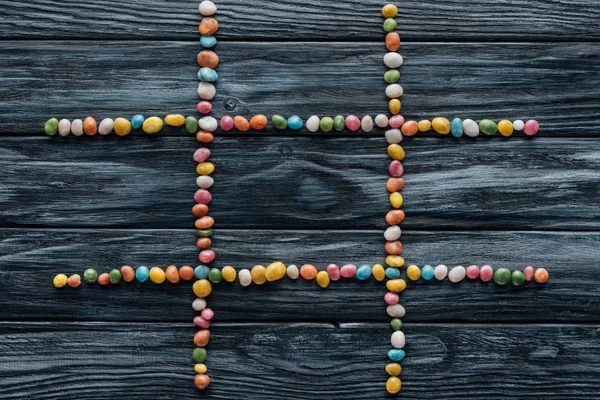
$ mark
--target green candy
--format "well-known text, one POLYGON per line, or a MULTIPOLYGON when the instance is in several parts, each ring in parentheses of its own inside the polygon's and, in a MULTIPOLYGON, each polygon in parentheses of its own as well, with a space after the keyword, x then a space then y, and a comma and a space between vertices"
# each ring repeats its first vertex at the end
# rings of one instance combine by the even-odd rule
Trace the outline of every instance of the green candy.
POLYGON ((185 127, 187 132, 193 134, 195 134, 198 130, 198 119, 192 116, 188 116, 185 120, 185 127))
POLYGON ((193 351, 192 356, 195 362, 201 363, 205 361, 207 357, 207 352, 205 348, 196 347, 193 351))
POLYGON ((277 129, 278 129, 282 130, 287 128, 287 121, 283 116, 279 115, 273 115, 271 119, 272 125, 277 129))
POLYGON ((345 128, 345 117, 341 115, 338 115, 334 117, 334 124, 333 126, 336 131, 343 131, 345 128))
POLYGON ((487 135, 492 135, 496 133, 497 131, 497 124, 493 121, 488 119, 484 119, 479 122, 479 128, 481 132, 487 135))
POLYGON ((222 277, 222 273, 220 269, 216 268, 211 268, 209 271, 208 277, 209 281, 216 284, 221 282, 223 278, 222 277))
POLYGON ((508 284, 511 280, 511 273, 509 269, 505 268, 498 268, 494 273, 493 279, 495 283, 500 285, 504 285, 508 284))
POLYGON ((391 320, 391 327, 396 331, 398 331, 402 329, 403 323, 400 318, 395 318, 391 320))
POLYGON ((211 228, 207 229, 201 229, 197 230, 197 236, 202 237, 211 237, 213 234, 213 229, 211 228))
POLYGON ((397 26, 397 21, 393 18, 387 18, 384 22, 383 27, 384 31, 389 32, 391 32, 395 30, 397 26))
POLYGON ((111 283, 114 284, 119 283, 121 279, 121 273, 118 269, 114 269, 109 272, 109 278, 111 283))
POLYGON ((525 282, 525 276, 523 272, 519 270, 516 270, 512 272, 511 282, 512 281, 513 286, 520 286, 524 284, 525 282))
POLYGON ((384 79, 386 83, 391 84, 397 82, 400 78, 400 72, 396 69, 389 69, 384 75, 384 79))
POLYGON ((84 282, 88 284, 92 284, 96 282, 98 277, 98 274, 96 270, 91 268, 85 270, 83 275, 84 281, 84 282))
POLYGON ((56 134, 58 130, 58 121, 56 118, 52 118, 47 121, 46 122, 44 128, 46 134, 50 136, 52 136, 56 134))
POLYGON ((334 119, 330 117, 325 117, 321 118, 319 126, 322 131, 325 132, 329 132, 333 129, 334 125, 334 119))

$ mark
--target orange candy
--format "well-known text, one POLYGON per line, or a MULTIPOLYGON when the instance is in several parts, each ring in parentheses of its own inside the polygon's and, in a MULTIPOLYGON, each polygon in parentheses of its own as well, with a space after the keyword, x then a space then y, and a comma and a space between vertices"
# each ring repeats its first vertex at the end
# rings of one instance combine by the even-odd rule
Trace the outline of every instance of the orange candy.
POLYGON ((192 267, 188 266, 182 266, 179 271, 180 278, 186 281, 190 281, 194 276, 194 270, 192 267))
POLYGON ((72 274, 67 280, 67 283, 70 287, 75 288, 79 287, 81 283, 81 279, 80 275, 76 274, 72 274))
POLYGON ((128 265, 124 265, 126 266, 122 266, 120 270, 122 277, 125 282, 132 282, 135 278, 135 273, 134 269, 130 266, 128 265))
POLYGON ((300 274, 303 278, 307 280, 314 280, 317 274, 317 270, 315 266, 310 264, 304 264, 300 269, 300 274))
POLYGON ((209 208, 207 205, 203 204, 197 204, 193 206, 192 211, 194 215, 198 217, 202 217, 208 214, 209 208))
POLYGON ((385 247, 386 252, 390 255, 397 255, 401 254, 403 249, 402 244, 400 241, 390 241, 386 242, 385 247))
POLYGON ((199 142, 204 143, 210 143, 214 140, 214 136, 212 133, 205 131, 198 131, 196 134, 196 138, 199 142))
POLYGON ((390 210, 386 215, 386 222, 390 225, 396 225, 402 222, 405 216, 404 212, 401 210, 390 210))
POLYGON ((404 179, 402 178, 397 178, 391 177, 393 178, 389 178, 386 184, 386 189, 390 192, 396 192, 401 190, 404 186, 404 179))
POLYGON ((386 36, 385 41, 386 47, 389 51, 393 52, 397 51, 400 47, 400 37, 398 33, 396 32, 388 32, 386 36))
POLYGON ((267 117, 263 115, 256 115, 251 118, 250 123, 250 127, 255 130, 261 130, 267 127, 268 121, 267 117))
POLYGON ((234 125, 237 130, 242 131, 247 131, 250 129, 250 125, 247 119, 241 116, 236 116, 234 119, 234 125))
POLYGON ((534 274, 534 278, 537 283, 545 283, 549 280, 549 275, 546 269, 542 268, 537 268, 534 274))
POLYGON ((211 238, 207 237, 199 237, 197 241, 197 247, 199 247, 201 249, 208 249, 211 247, 212 243, 211 238))
POLYGON ((218 22, 215 18, 209 17, 204 17, 201 21, 200 25, 199 26, 199 31, 201 35, 212 35, 217 32, 219 26, 218 22))
POLYGON ((208 375, 202 374, 197 374, 194 378, 194 383, 197 388, 201 390, 207 389, 205 388, 208 387, 210 383, 210 379, 208 375))
POLYGON ((197 219, 195 223, 195 227, 198 229, 207 229, 213 226, 214 224, 214 220, 212 217, 208 216, 204 216, 198 219, 197 219))
POLYGON ((204 50, 197 54, 197 60, 198 64, 202 67, 212 68, 216 68, 219 62, 219 58, 215 52, 208 50, 204 50))
POLYGON ((99 275, 97 279, 98 284, 104 286, 104 285, 108 285, 110 282, 110 277, 108 273, 103 273, 99 275))
POLYGON ((193 341, 195 346, 200 347, 204 347, 208 344, 210 336, 210 331, 206 329, 202 329, 197 332, 194 337, 193 341))
POLYGON ((180 279, 179 271, 175 265, 170 265, 165 269, 166 278, 170 283, 175 284, 179 283, 180 279))
POLYGON ((415 135, 418 131, 418 125, 416 121, 407 121, 402 125, 401 130, 401 132, 406 136, 411 136, 415 135))
POLYGON ((90 136, 96 135, 97 131, 97 121, 92 117, 86 117, 84 120, 83 125, 83 129, 86 134, 90 136))

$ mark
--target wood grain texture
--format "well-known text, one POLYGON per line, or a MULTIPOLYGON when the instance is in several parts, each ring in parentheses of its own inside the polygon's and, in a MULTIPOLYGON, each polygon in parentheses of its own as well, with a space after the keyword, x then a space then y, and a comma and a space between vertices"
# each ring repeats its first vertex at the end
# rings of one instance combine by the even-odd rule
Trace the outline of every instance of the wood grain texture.
MULTIPOLYGON (((597 83, 600 78, 600 48, 590 43, 407 43, 401 50, 405 58, 401 81, 404 88, 403 113, 408 119, 432 118, 441 115, 451 118, 538 119, 543 127, 539 135, 596 136, 600 105, 597 83)), ((49 117, 82 118, 91 114, 98 118, 124 116, 130 117, 137 113, 164 115, 171 112, 197 115, 197 67, 195 56, 200 49, 197 43, 169 42, 99 42, 57 41, 50 45, 33 41, 0 41, 0 78, 5 84, 0 87, 0 133, 43 134, 43 124, 49 117)), ((382 58, 386 50, 382 41, 365 43, 250 43, 230 42, 219 45, 219 79, 213 111, 216 116, 227 114, 297 114, 305 118, 313 114, 377 114, 387 111, 382 58), (302 53, 281 50, 291 46, 302 48, 302 53)), ((186 135, 183 129, 172 129, 164 133, 186 135)))
MULTIPOLYGON (((190 305, 194 297, 189 283, 156 285, 149 283, 123 283, 115 287, 84 286, 78 290, 57 290, 50 283, 56 273, 81 273, 90 266, 104 272, 122 265, 196 265, 197 250, 191 230, 9 230, 0 230, 0 291, 5 301, 2 311, 3 320, 37 320, 41 314, 47 320, 112 321, 192 321, 194 313, 190 305)), ((403 235, 404 253, 407 263, 461 265, 489 263, 495 267, 522 268, 527 265, 548 268, 551 278, 546 285, 528 284, 520 288, 466 281, 456 286, 447 282, 411 282, 400 297, 407 311, 406 322, 450 322, 463 321, 486 322, 577 322, 600 323, 600 291, 597 284, 600 276, 596 263, 600 256, 600 232, 452 232, 406 231, 403 235)), ((324 291, 313 282, 284 280, 279 283, 247 288, 226 284, 216 286, 208 301, 222 321, 388 321, 383 300, 385 286, 377 282, 336 282, 324 291)), ((313 263, 321 269, 330 263, 381 263, 384 253, 381 231, 296 231, 278 230, 274 231, 218 230, 214 241, 218 266, 231 265, 240 269, 281 259, 286 263, 313 263)))
MULTIPOLYGON (((208 389, 200 394, 194 387, 191 355, 194 327, 189 324, 93 324, 1 323, 0 328, 0 394, 4 399, 51 399, 75 396, 79 399, 115 398, 126 399, 160 398, 165 399, 286 399, 303 400, 319 398, 336 399, 388 399, 384 386, 386 375, 383 369, 391 330, 387 324, 262 324, 225 324, 216 322, 213 326, 206 364, 212 381, 208 389)), ((600 349, 600 333, 596 325, 510 325, 455 325, 450 327, 426 324, 405 324, 407 357, 403 363, 403 399, 449 399, 484 399, 495 398, 528 399, 595 399, 600 388, 600 361, 596 355, 600 349)))
MULTIPOLYGON (((600 13, 594 0, 479 0, 472 2, 461 0, 449 0, 441 3, 435 0, 415 1, 402 1, 398 18, 401 34, 410 40, 600 40, 600 13)), ((13 39, 22 38, 137 39, 156 39, 197 40, 199 18, 196 2, 143 0, 133 3, 122 0, 91 0, 83 3, 75 1, 38 0, 34 2, 1 0, 0 37, 13 39)), ((223 0, 218 2, 219 40, 235 39, 254 40, 286 39, 341 40, 351 41, 379 39, 382 34, 381 0, 350 0, 343 2, 311 0, 302 2, 287 0, 223 0)))
MULTIPOLYGON (((600 179, 599 148, 595 139, 554 139, 538 137, 533 140, 519 139, 483 138, 473 141, 448 138, 417 138, 403 142, 407 155, 404 161, 406 185, 402 192, 407 217, 402 227, 409 229, 551 229, 597 230, 600 219, 600 209, 597 200, 600 179)), ((91 140, 11 137, 0 140, 0 222, 5 226, 25 227, 192 228, 194 219, 191 213, 196 176, 192 153, 198 145, 194 138, 166 137, 96 138, 91 140)), ((216 183, 212 189, 211 213, 216 220, 215 229, 234 228, 331 229, 386 228, 384 216, 389 208, 385 184, 389 159, 385 151, 386 142, 380 137, 293 137, 238 136, 219 138, 212 144, 216 183)))

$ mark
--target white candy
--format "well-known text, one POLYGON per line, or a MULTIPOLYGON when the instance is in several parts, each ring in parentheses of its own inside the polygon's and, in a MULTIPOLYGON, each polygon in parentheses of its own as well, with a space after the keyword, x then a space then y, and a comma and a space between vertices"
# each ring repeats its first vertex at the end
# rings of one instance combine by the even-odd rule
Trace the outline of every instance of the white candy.
POLYGON ((388 68, 392 68, 392 69, 400 67, 403 63, 403 59, 402 57, 399 53, 395 52, 388 52, 384 57, 384 63, 388 68))
POLYGON ((378 127, 382 128, 386 128, 388 126, 389 122, 389 120, 387 116, 383 114, 380 114, 375 117, 375 123, 378 127))
POLYGON ((401 235, 401 230, 399 226, 395 225, 388 227, 384 233, 384 236, 387 241, 394 241, 399 239, 401 235))
POLYGON ((466 274, 466 269, 462 266, 457 266, 453 268, 452 268, 448 274, 448 279, 453 283, 457 283, 461 281, 465 278, 466 274))
POLYGON ((70 129, 71 129, 71 133, 76 136, 81 136, 83 133, 83 121, 80 119, 76 119, 72 121, 70 129))
POLYGON ((199 5, 199 11, 201 15, 206 16, 211 16, 215 14, 217 10, 217 8, 215 4, 211 1, 205 0, 206 1, 202 1, 199 5))
POLYGON ((445 276, 446 278, 448 272, 448 268, 444 265, 439 265, 435 267, 434 271, 434 275, 436 279, 441 280, 445 279, 445 276))
POLYGON ((208 189, 213 186, 214 182, 213 178, 209 176, 198 176, 196 180, 197 186, 200 188, 204 189, 208 189))
POLYGON ((396 144, 401 142, 402 140, 402 136, 403 136, 400 130, 398 129, 392 129, 385 132, 385 137, 388 144, 396 144))
POLYGON ((210 100, 214 98, 216 94, 216 89, 214 85, 212 83, 208 82, 200 82, 198 86, 198 88, 197 92, 199 97, 204 100, 210 100))
POLYGON ((403 87, 398 84, 391 84, 386 87, 386 88, 385 92, 387 97, 391 99, 397 98, 402 96, 403 94, 403 87))
POLYGON ((71 129, 71 122, 67 119, 61 119, 58 124, 58 134, 61 136, 66 136, 70 133, 71 129))
POLYGON ((206 306, 207 304, 205 299, 201 298, 198 298, 193 301, 192 306, 194 310, 199 311, 200 311, 207 307, 206 306))
POLYGON ((391 336, 391 343, 394 348, 402 349, 405 345, 405 336, 403 332, 401 331, 395 331, 391 336))
POLYGON ((205 131, 212 132, 216 130, 218 126, 218 121, 214 118, 209 116, 205 116, 205 117, 200 118, 200 120, 198 121, 200 129, 205 131))
POLYGON ((320 120, 318 116, 314 115, 307 119, 305 126, 307 130, 310 132, 316 132, 319 130, 319 126, 320 120))
POLYGON ((238 275, 241 286, 245 287, 249 286, 252 282, 251 272, 247 269, 243 269, 239 271, 238 275))
POLYGON ((524 122, 521 120, 516 120, 514 121, 513 122, 513 126, 514 130, 518 131, 522 131, 524 127, 524 122))
POLYGON ((391 305, 387 306, 386 311, 389 316, 393 318, 400 318, 404 317, 405 313, 405 310, 403 306, 399 304, 395 304, 397 305, 391 305))
POLYGON ((287 274, 290 279, 298 279, 299 275, 299 270, 297 266, 292 264, 287 267, 287 274))
POLYGON ((101 135, 107 135, 111 133, 113 129, 114 125, 114 121, 113 120, 109 118, 104 118, 100 123, 98 127, 98 133, 101 135))
POLYGON ((479 127, 477 123, 471 119, 465 119, 463 122, 463 130, 464 134, 470 137, 475 137, 479 135, 479 127))
POLYGON ((365 132, 369 132, 373 130, 374 125, 372 117, 368 116, 364 116, 361 121, 361 129, 365 132))

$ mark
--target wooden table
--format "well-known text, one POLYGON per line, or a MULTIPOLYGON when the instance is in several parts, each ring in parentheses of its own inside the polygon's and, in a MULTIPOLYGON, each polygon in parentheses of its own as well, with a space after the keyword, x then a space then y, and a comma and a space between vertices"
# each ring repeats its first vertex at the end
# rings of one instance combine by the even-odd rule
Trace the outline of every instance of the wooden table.
MULTIPOLYGON (((219 286, 208 301, 216 313, 207 363, 213 383, 203 394, 192 385, 193 294, 189 284, 135 284, 56 291, 50 282, 58 272, 79 273, 90 266, 102 271, 123 265, 195 265, 197 258, 191 208, 196 176, 192 154, 199 143, 180 129, 167 129, 157 136, 60 138, 43 135, 43 122, 49 118, 109 117, 177 113, 195 116, 199 2, 143 0, 34 1, 0 0, 0 398, 5 399, 386 399, 384 366, 391 332, 384 309, 382 285, 374 281, 334 284, 322 291, 314 283, 285 281, 261 287, 219 286)), ((550 283, 513 288, 475 282, 415 282, 402 294, 407 340, 401 399, 487 399, 496 398, 593 399, 600 390, 600 231, 600 142, 597 129, 600 119, 600 10, 594 0, 547 0, 407 1, 401 3, 403 114, 408 118, 537 118, 543 127, 537 137, 455 139, 428 134, 405 140, 404 255, 408 263, 460 265, 488 263, 497 267, 545 266, 550 272, 550 283)), ((212 211, 216 221, 214 242, 219 264, 246 268, 276 260, 319 265, 382 261, 387 194, 385 188, 387 157, 382 132, 342 134, 279 133, 269 130, 263 134, 218 132, 212 147, 215 166, 212 211)), ((214 115, 232 114, 371 115, 386 111, 381 0, 317 1, 219 0, 218 53, 221 59, 214 115)))

